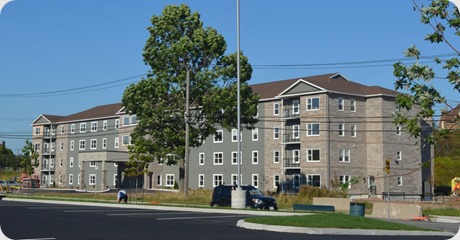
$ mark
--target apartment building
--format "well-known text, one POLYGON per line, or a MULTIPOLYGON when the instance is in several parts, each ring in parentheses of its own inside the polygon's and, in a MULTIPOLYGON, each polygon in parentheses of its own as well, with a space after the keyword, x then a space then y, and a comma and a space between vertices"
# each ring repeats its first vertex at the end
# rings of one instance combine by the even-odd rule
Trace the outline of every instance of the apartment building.
POLYGON ((440 129, 444 129, 453 130, 460 129, 459 118, 460 120, 460 104, 456 106, 456 107, 449 111, 442 112, 439 122, 439 127, 440 129))
MULTIPOLYGON (((251 129, 241 129, 240 165, 237 161, 237 129, 220 129, 213 135, 207 137, 201 147, 190 149, 189 176, 189 188, 194 189, 210 189, 221 184, 237 184, 239 171, 242 184, 255 186, 264 191, 297 192, 302 185, 310 185, 325 188, 337 188, 347 182, 349 195, 379 195, 387 191, 401 193, 418 198, 424 191, 423 183, 430 177, 424 163, 430 161, 431 147, 422 143, 423 139, 415 139, 406 134, 400 126, 395 126, 392 122, 393 112, 400 111, 394 103, 397 92, 377 86, 368 86, 351 81, 340 74, 326 74, 264 83, 252 85, 253 91, 260 96, 257 117, 260 121, 251 129), (386 174, 385 163, 390 160, 390 174, 386 174)), ((93 186, 101 188, 108 187, 131 186, 123 175, 124 162, 128 161, 128 146, 131 142, 130 135, 137 122, 137 118, 126 113, 120 103, 96 107, 70 116, 42 115, 33 122, 35 147, 41 150, 39 171, 43 183, 58 181, 54 186, 86 188, 93 186)), ((173 188, 179 180, 179 168, 155 162, 148 165, 147 173, 135 182, 147 189, 161 188, 173 188)))

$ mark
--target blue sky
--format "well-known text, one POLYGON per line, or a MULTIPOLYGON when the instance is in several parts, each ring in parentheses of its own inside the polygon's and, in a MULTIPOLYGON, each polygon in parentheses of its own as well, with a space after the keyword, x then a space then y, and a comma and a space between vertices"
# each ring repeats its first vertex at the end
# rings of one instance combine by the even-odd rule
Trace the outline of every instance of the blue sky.
MULTIPOLYGON (((0 141, 6 141, 8 147, 16 153, 20 151, 26 138, 31 138, 31 122, 41 114, 69 115, 100 105, 119 102, 125 88, 139 79, 149 69, 142 61, 142 50, 148 37, 151 15, 159 15, 166 5, 185 3, 200 14, 205 26, 213 27, 226 38, 229 53, 236 51, 236 0, 185 0, 181 1, 165 0, 16 0, 7 4, 2 10, 0 16, 0 99, 2 107, 0 118, 0 141)), ((429 44, 422 39, 431 29, 419 22, 419 13, 413 12, 412 0, 360 0, 346 1, 340 0, 318 1, 294 0, 241 0, 241 32, 241 48, 255 69, 250 84, 321 74, 340 72, 350 80, 368 85, 376 85, 393 89, 394 80, 392 64, 397 61, 385 61, 356 65, 337 64, 305 67, 275 68, 272 65, 317 64, 361 62, 404 58, 403 51, 415 43, 425 56, 452 53, 450 49, 442 45, 429 44)), ((459 104, 458 95, 444 80, 436 80, 434 84, 455 105, 459 104)))

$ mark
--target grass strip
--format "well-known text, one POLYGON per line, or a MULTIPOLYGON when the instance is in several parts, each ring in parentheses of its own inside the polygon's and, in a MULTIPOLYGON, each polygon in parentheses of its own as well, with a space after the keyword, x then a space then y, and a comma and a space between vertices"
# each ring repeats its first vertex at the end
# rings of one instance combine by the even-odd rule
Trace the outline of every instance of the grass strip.
POLYGON ((436 231, 436 230, 412 226, 398 223, 385 221, 377 219, 363 217, 338 213, 318 213, 318 214, 295 216, 273 216, 253 217, 245 219, 246 222, 270 225, 289 226, 316 228, 332 228, 355 229, 391 230, 428 231, 436 231))

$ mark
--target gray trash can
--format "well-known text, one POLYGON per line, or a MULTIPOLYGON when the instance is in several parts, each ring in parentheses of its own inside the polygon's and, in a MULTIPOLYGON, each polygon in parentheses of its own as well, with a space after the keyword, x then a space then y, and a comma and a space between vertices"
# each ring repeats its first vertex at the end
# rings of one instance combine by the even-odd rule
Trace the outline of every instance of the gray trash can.
POLYGON ((365 204, 363 203, 358 203, 352 202, 350 203, 350 207, 349 214, 352 215, 361 216, 365 216, 365 204))

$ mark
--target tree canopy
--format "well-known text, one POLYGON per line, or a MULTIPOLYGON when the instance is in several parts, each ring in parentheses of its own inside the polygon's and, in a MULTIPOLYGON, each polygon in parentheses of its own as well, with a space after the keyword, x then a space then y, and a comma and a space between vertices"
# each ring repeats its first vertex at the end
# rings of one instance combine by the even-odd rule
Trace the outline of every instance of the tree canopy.
MULTIPOLYGON (((458 57, 460 53, 458 49, 453 44, 452 40, 456 40, 460 35, 460 15, 458 9, 447 0, 431 0, 427 6, 417 4, 414 0, 414 10, 420 12, 421 16, 420 21, 424 24, 430 26, 433 31, 425 36, 425 40, 435 44, 445 43, 453 52, 448 59, 439 57, 434 59, 435 65, 422 64, 418 61, 425 58, 416 46, 412 46, 405 51, 406 57, 415 58, 416 62, 410 65, 406 65, 400 62, 394 64, 394 74, 397 78, 394 89, 407 91, 411 94, 401 94, 396 98, 397 105, 408 110, 415 109, 419 112, 415 116, 411 116, 398 112, 395 118, 395 123, 405 126, 406 130, 413 136, 418 137, 422 134, 423 125, 419 122, 421 118, 428 122, 432 122, 435 115, 433 107, 437 104, 443 104, 449 111, 455 107, 450 104, 433 83, 433 79, 444 81, 448 81, 454 89, 460 93, 460 74, 459 70, 460 62, 458 57)), ((432 143, 446 131, 439 131, 429 135, 428 140, 432 143)), ((458 125, 459 121, 458 115, 456 119, 458 125)))
POLYGON ((31 176, 34 172, 34 168, 36 168, 39 164, 39 159, 38 161, 39 156, 38 152, 35 149, 32 143, 32 142, 27 139, 25 143, 25 146, 22 148, 23 156, 21 160, 21 165, 23 169, 23 173, 25 173, 31 176))
MULTIPOLYGON (((166 6, 161 15, 151 17, 151 26, 147 28, 150 34, 145 46, 143 56, 145 64, 151 67, 147 77, 128 87, 123 94, 122 103, 126 109, 127 113, 137 115, 138 123, 131 135, 133 144, 129 148, 131 161, 149 162, 161 159, 169 164, 175 164, 185 156, 185 133, 186 125, 185 118, 186 102, 187 70, 190 77, 190 106, 191 111, 189 116, 190 132, 190 147, 197 147, 202 144, 202 140, 211 134, 215 133, 218 127, 229 129, 236 127, 237 123, 237 54, 226 54, 227 46, 224 37, 211 27, 204 27, 197 12, 192 12, 187 5, 183 4, 179 6, 173 5, 166 6)), ((254 95, 247 82, 251 78, 252 70, 247 58, 242 53, 240 58, 241 108, 241 122, 244 126, 249 128, 258 121, 254 117, 257 112, 258 96, 254 95)))

